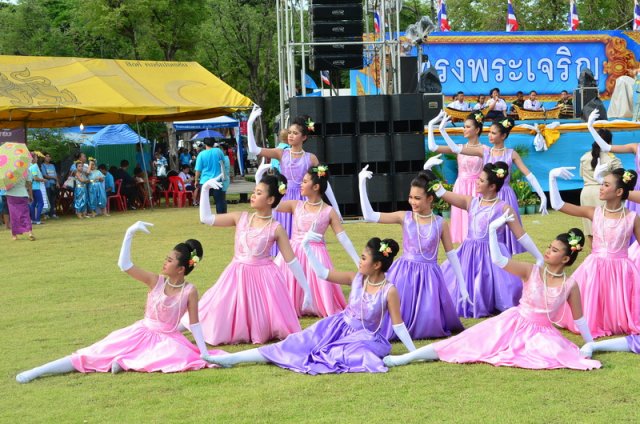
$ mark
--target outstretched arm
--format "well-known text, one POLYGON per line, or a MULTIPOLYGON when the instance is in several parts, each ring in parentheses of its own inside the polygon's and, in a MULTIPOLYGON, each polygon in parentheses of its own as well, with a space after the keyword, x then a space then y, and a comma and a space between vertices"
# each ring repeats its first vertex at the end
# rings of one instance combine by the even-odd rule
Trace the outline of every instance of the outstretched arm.
POLYGON ((366 165, 360 172, 358 176, 359 183, 358 187, 359 191, 361 210, 364 218, 366 222, 371 222, 387 224, 402 224, 404 212, 382 213, 374 211, 368 198, 367 187, 367 180, 372 178, 373 175, 371 171, 368 171, 368 165, 366 165))
POLYGON ((355 277, 356 273, 352 272, 345 272, 330 270, 324 266, 314 254, 310 246, 310 242, 317 242, 322 240, 322 235, 309 230, 305 235, 302 244, 303 249, 312 268, 317 277, 320 279, 334 283, 344 285, 350 285, 355 277))
POLYGON ((354 263, 357 269, 358 265, 359 267, 360 258, 353 245, 349 237, 343 227, 337 214, 335 214, 335 211, 331 211, 330 216, 330 224, 335 234, 337 239, 354 263))
POLYGON ((578 206, 564 202, 561 197, 558 187, 557 182, 558 177, 565 179, 573 178, 573 175, 570 171, 575 169, 575 167, 559 167, 551 170, 549 174, 549 192, 552 208, 573 216, 586 218, 592 220, 593 216, 594 208, 587 206, 578 206))
POLYGON ((449 227, 447 222, 443 220, 441 240, 446 253, 446 256, 454 272, 457 281, 460 294, 460 298, 457 302, 467 302, 473 305, 473 303, 470 299, 470 296, 466 287, 466 282, 463 275, 461 266, 456 250, 453 249, 449 227))
POLYGON ((492 263, 510 273, 519 277, 524 280, 528 277, 534 265, 531 264, 514 261, 509 258, 504 256, 501 251, 497 236, 497 230, 506 223, 515 220, 515 217, 510 209, 509 209, 500 217, 496 219, 489 224, 489 244, 492 263))
POLYGON ((439 128, 440 133, 452 153, 458 154, 462 154, 470 156, 476 156, 483 157, 483 151, 478 149, 472 148, 467 147, 456 144, 447 133, 446 126, 450 123, 451 119, 447 114, 440 123, 439 128))
POLYGON ((147 227, 152 227, 153 224, 141 221, 137 221, 127 229, 123 241, 118 261, 118 265, 121 270, 127 273, 136 280, 140 281, 152 289, 158 280, 158 275, 154 273, 144 270, 135 266, 131 260, 131 242, 135 233, 138 232, 151 233, 147 227))
POLYGON ((439 183, 439 187, 435 189, 435 193, 437 197, 441 198, 450 204, 461 209, 468 210, 472 200, 472 196, 458 194, 448 191, 439 183))
POLYGON ((247 123, 247 137, 248 151, 256 155, 260 155, 264 157, 280 159, 282 158, 282 150, 275 148, 262 148, 257 145, 256 141, 253 127, 256 120, 263 113, 260 107, 256 105, 254 106, 247 123))
POLYGON ((280 252, 288 267, 294 276, 298 284, 304 292, 304 298, 302 308, 302 312, 312 312, 313 306, 313 298, 307 279, 301 266, 290 245, 287 233, 283 227, 279 226, 275 232, 275 236, 280 252))
POLYGON ((392 285, 387 294, 387 307, 391 318, 392 326, 394 332, 398 338, 410 352, 416 350, 416 348, 406 327, 402 319, 400 311, 400 302, 398 293, 396 288, 392 285))
POLYGON ((236 225, 241 213, 237 212, 217 215, 212 215, 209 196, 209 192, 210 188, 219 189, 223 187, 218 180, 220 176, 209 180, 204 183, 201 188, 199 210, 200 222, 210 226, 218 226, 223 227, 236 225))

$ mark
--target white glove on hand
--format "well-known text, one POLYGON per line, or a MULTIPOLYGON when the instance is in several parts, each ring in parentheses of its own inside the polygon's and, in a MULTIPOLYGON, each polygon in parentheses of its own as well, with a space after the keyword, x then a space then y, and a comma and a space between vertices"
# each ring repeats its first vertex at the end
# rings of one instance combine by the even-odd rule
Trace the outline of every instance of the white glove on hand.
POLYGON ((358 175, 359 183, 359 188, 360 202, 361 208, 365 221, 370 222, 379 222, 380 216, 380 212, 374 212, 369 200, 367 192, 366 185, 367 180, 372 178, 373 175, 371 171, 368 171, 368 165, 366 165, 360 172, 358 175))
POLYGON ((502 255, 497 237, 497 229, 509 222, 513 221, 515 218, 510 211, 506 211, 503 215, 493 221, 489 225, 489 243, 491 260, 497 267, 504 268, 508 264, 509 258, 502 255))
POLYGON ((263 157, 259 166, 256 171, 255 176, 255 183, 257 186, 260 182, 265 173, 271 168, 271 164, 267 164, 265 158, 263 157))
POLYGON ((499 217, 492 221, 489 225, 489 229, 497 230, 508 222, 512 222, 515 220, 515 216, 512 214, 510 210, 507 210, 499 217))
POLYGON ((601 151, 606 153, 611 151, 611 145, 606 142, 598 133, 593 126, 595 122, 599 117, 599 113, 597 109, 594 109, 588 118, 587 127, 594 140, 598 145, 600 147, 601 151))
POLYGON ((304 296, 302 308, 302 313, 314 313, 313 303, 313 299, 311 291, 307 280, 303 270, 297 258, 295 257, 289 262, 287 262, 287 265, 294 276, 297 282, 303 291, 304 292, 304 296))
POLYGON ((544 266, 544 258, 543 256, 529 235, 526 233, 517 240, 536 260, 536 265, 540 267, 544 266))
POLYGON ((575 167, 559 167, 551 170, 549 174, 549 187, 550 199, 552 208, 556 210, 560 210, 564 206, 564 202, 561 197, 557 184, 557 178, 570 179, 575 175, 569 171, 571 170, 575 170, 575 167))
POLYGON ((427 127, 428 131, 427 138, 427 146, 429 150, 433 152, 437 150, 438 146, 435 142, 434 133, 434 129, 437 124, 446 114, 442 109, 439 114, 429 122, 427 127))
POLYGON ((441 158, 442 154, 438 154, 429 158, 424 164, 423 167, 424 170, 431 170, 433 166, 435 166, 439 165, 443 163, 443 161, 441 158))
POLYGON ((210 189, 220 189, 223 187, 217 179, 221 177, 218 177, 207 180, 201 187, 199 207, 199 212, 200 222, 207 225, 213 226, 215 221, 215 215, 212 214, 211 209, 209 195, 210 189))
POLYGON ((338 240, 350 257, 354 263, 357 269, 359 266, 360 258, 345 230, 335 235, 338 240))
POLYGON ((247 123, 247 140, 249 153, 250 152, 254 154, 259 155, 262 149, 258 147, 255 140, 255 136, 253 127, 256 120, 262 114, 262 110, 258 105, 254 105, 254 106, 247 123))
POLYGON ((575 326, 577 327, 584 341, 587 343, 593 342, 593 338, 590 331, 587 320, 583 315, 582 317, 574 321, 575 326))
POLYGON ((609 167, 609 164, 601 164, 600 162, 600 158, 599 160, 598 158, 596 167, 594 169, 594 178, 598 183, 599 184, 603 184, 604 180, 604 174, 608 171, 609 167))
POLYGON ((473 302, 471 301, 470 296, 466 287, 466 282, 463 275, 461 265, 459 259, 455 250, 451 250, 446 252, 446 256, 454 272, 458 285, 460 297, 457 302, 461 304, 468 303, 473 306, 473 302))
POLYGON ((146 227, 153 227, 154 224, 146 222, 141 221, 137 221, 127 229, 123 241, 118 261, 118 265, 121 271, 126 271, 134 266, 131 260, 131 243, 133 236, 136 232, 142 232, 150 234, 150 230, 146 227))
POLYGON ((453 153, 458 154, 462 151, 462 147, 456 144, 447 133, 446 126, 451 122, 451 118, 445 114, 445 116, 440 123, 439 127, 440 133, 447 145, 453 153))
POLYGON ((310 244, 312 242, 321 242, 323 238, 321 234, 316 233, 312 231, 308 231, 302 241, 302 246, 305 253, 309 262, 315 273, 318 278, 324 280, 328 277, 329 271, 319 260, 313 253, 310 244))
POLYGON ((534 174, 530 172, 530 173, 524 177, 529 181, 530 184, 541 200, 541 204, 539 210, 542 215, 548 215, 547 206, 547 199, 545 195, 543 190, 534 174))
POLYGON ((593 126, 593 125, 597 120, 599 117, 599 111, 596 109, 594 109, 590 114, 587 122, 589 126, 593 126))

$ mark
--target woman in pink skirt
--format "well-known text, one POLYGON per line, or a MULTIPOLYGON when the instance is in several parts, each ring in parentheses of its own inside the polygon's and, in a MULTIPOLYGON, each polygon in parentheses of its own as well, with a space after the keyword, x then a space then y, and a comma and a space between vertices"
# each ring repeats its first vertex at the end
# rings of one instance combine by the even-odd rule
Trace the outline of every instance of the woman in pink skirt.
MULTIPOLYGON (((569 178, 574 175, 569 171, 574 168, 561 167, 550 170, 549 178, 549 192, 553 208, 569 215, 592 220, 593 233, 592 252, 576 270, 573 275, 579 286, 582 294, 582 302, 591 332, 595 338, 599 337, 620 334, 640 334, 640 271, 628 256, 629 241, 633 233, 640 239, 640 217, 625 207, 624 202, 637 182, 637 174, 632 170, 616 169, 604 177, 600 192, 600 200, 604 202, 603 207, 578 206, 564 202, 559 194, 556 178, 569 178)), ((573 323, 565 319, 560 324, 573 332, 578 331, 573 323)))
MULTIPOLYGON (((481 173, 484 164, 482 157, 462 154, 457 154, 458 174, 452 190, 455 193, 475 197, 476 195, 476 181, 481 173)), ((467 140, 465 147, 471 150, 476 150, 481 154, 483 147, 478 138, 482 135, 484 115, 479 110, 468 115, 464 122, 463 135, 467 140)), ((468 231, 468 212, 452 205, 451 210, 450 229, 452 243, 461 243, 466 238, 468 231)), ((439 146, 435 144, 434 131, 435 125, 445 116, 445 112, 441 111, 439 115, 428 123, 428 145, 430 151, 435 152, 449 154, 453 153, 452 149, 447 146, 439 146)))
POLYGON ((266 174, 256 186, 250 200, 254 213, 240 212, 212 215, 208 198, 208 189, 219 187, 219 183, 213 179, 206 182, 202 188, 200 202, 200 221, 207 225, 225 227, 236 226, 234 257, 213 286, 204 293, 199 303, 199 314, 206 341, 212 345, 247 343, 261 344, 273 339, 282 339, 301 329, 294 306, 288 295, 284 274, 271 258, 270 250, 276 242, 284 260, 304 292, 302 311, 312 309, 313 298, 302 267, 293 252, 284 228, 274 219, 273 212, 286 192, 287 179, 278 173, 275 177, 266 174))
POLYGON ((581 370, 600 368, 600 362, 582 357, 577 346, 564 337, 553 325, 563 318, 557 312, 564 314, 564 304, 569 304, 573 318, 586 342, 592 341, 586 321, 582 314, 579 289, 572 278, 567 279, 565 268, 575 261, 584 241, 584 236, 578 228, 557 236, 547 249, 544 256, 545 264, 543 269, 533 264, 514 261, 502 255, 496 230, 515 217, 507 212, 492 222, 489 228, 490 250, 492 261, 506 271, 522 279, 524 283, 523 294, 519 305, 509 309, 498 316, 488 319, 449 339, 434 343, 403 355, 384 357, 384 364, 390 366, 404 365, 417 360, 439 360, 452 363, 465 363, 482 362, 494 365, 533 369, 550 369, 565 368, 581 370))
POLYGON ((167 255, 160 275, 142 269, 132 264, 130 252, 133 235, 139 231, 149 233, 149 223, 138 221, 127 229, 123 242, 118 262, 120 269, 149 288, 144 318, 130 326, 113 332, 102 340, 88 347, 81 349, 70 355, 17 375, 16 380, 21 383, 27 383, 45 374, 61 374, 75 371, 84 373, 95 372, 110 372, 115 373, 125 370, 144 372, 175 372, 202 369, 211 365, 201 359, 201 355, 225 353, 221 351, 207 351, 198 317, 197 305, 198 295, 196 288, 184 279, 196 267, 203 255, 203 250, 199 241, 191 239, 179 244, 167 255), (197 347, 187 340, 179 330, 180 319, 185 312, 189 314, 190 325, 197 347))

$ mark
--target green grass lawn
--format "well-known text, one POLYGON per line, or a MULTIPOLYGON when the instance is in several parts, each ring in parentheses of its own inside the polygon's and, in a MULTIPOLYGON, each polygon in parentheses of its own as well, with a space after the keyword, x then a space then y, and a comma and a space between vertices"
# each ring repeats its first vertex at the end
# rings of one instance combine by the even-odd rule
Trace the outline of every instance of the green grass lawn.
MULTIPOLYGON (((0 377, 0 423, 193 422, 237 422, 400 423, 453 421, 458 422, 638 422, 640 387, 640 357, 627 353, 598 354, 604 368, 590 372, 565 370, 537 371, 493 367, 485 364, 459 365, 443 363, 424 363, 395 368, 385 374, 301 375, 269 365, 243 365, 230 369, 214 369, 174 374, 72 374, 39 379, 23 386, 15 382, 16 373, 67 355, 143 317, 147 288, 118 270, 116 263, 125 228, 138 219, 155 223, 151 235, 137 234, 133 243, 133 262, 148 270, 159 270, 166 253, 178 242, 197 237, 206 249, 202 263, 188 278, 202 293, 212 285, 232 257, 234 228, 210 228, 199 224, 197 208, 171 209, 161 208, 83 220, 67 217, 34 228, 37 241, 11 241, 9 230, 0 230, 3 275, 0 377)), ((539 215, 524 217, 524 225, 541 250, 556 234, 581 225, 579 220, 555 212, 545 218, 539 215)), ((373 236, 401 238, 401 227, 349 222, 345 227, 358 250, 373 236)), ((331 233, 328 238, 329 251, 338 269, 349 269, 353 266, 331 233)), ((220 347, 229 351, 248 349, 248 345, 220 347)), ((404 353, 402 344, 394 344, 393 353, 404 353)), ((571 340, 580 345, 581 337, 566 333, 571 340)), ((247 209, 247 205, 231 205, 230 210, 247 209)), ((478 320, 464 320, 465 326, 473 325, 478 320)), ((303 328, 316 320, 303 319, 303 328)), ((521 260, 532 260, 526 255, 520 255, 521 260)), ((418 347, 431 341, 418 341, 418 347)))

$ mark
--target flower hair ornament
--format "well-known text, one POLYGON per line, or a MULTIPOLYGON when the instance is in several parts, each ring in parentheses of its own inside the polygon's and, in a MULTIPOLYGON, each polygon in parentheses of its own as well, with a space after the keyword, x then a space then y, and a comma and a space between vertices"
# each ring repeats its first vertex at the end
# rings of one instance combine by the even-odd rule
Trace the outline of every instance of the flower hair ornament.
POLYGON ((495 173, 498 178, 505 178, 506 174, 506 170, 502 168, 494 167, 496 168, 492 168, 492 172, 495 173))
POLYGON ((312 168, 313 172, 315 172, 319 177, 323 177, 326 176, 326 173, 328 169, 328 167, 323 165, 319 165, 316 167, 312 168))
POLYGON ((41 152, 36 150, 36 151, 33 152, 34 155, 40 158, 44 158, 46 156, 41 152))
POLYGON ((483 122, 484 116, 481 112, 476 112, 478 113, 474 113, 474 118, 476 121, 476 122, 481 124, 483 122))
POLYGON ((283 195, 286 193, 287 188, 286 184, 282 182, 282 183, 279 184, 278 189, 279 193, 283 195))
POLYGON ((315 132, 315 123, 310 119, 312 118, 308 118, 305 123, 306 126, 308 131, 311 132, 315 132))
POLYGON ((191 267, 195 268, 199 262, 200 260, 199 256, 197 255, 196 250, 192 250, 190 254, 190 258, 188 262, 188 265, 191 267))
POLYGON ((93 161, 94 162, 97 160, 93 157, 89 157, 88 160, 89 162, 93 161))
POLYGON ((428 189, 428 191, 436 193, 434 192, 438 191, 441 187, 441 181, 437 180, 434 180, 431 184, 428 189))
POLYGON ((392 250, 389 246, 388 243, 382 242, 380 244, 379 252, 380 252, 386 257, 388 257, 391 252, 392 254, 392 250))
POLYGON ((579 236, 572 232, 569 232, 568 243, 572 252, 577 251, 581 251, 582 249, 580 242, 583 238, 579 236))
POLYGON ((510 128, 512 124, 511 123, 508 119, 504 119, 504 120, 498 122, 505 128, 510 128))
POLYGON ((632 180, 633 176, 633 174, 629 171, 625 170, 622 176, 622 181, 626 184, 627 184, 632 180))

